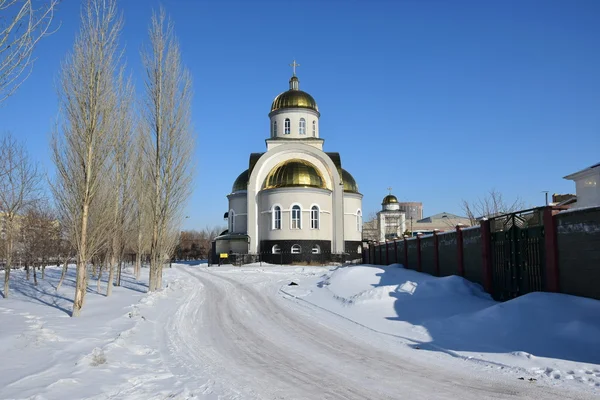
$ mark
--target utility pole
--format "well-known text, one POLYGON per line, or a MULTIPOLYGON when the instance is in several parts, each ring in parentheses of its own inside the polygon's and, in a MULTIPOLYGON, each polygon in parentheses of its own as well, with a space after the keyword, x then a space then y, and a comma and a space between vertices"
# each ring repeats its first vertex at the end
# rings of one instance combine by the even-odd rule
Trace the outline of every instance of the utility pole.
POLYGON ((547 207, 549 203, 548 202, 548 195, 549 191, 542 191, 542 193, 545 193, 545 204, 547 207))

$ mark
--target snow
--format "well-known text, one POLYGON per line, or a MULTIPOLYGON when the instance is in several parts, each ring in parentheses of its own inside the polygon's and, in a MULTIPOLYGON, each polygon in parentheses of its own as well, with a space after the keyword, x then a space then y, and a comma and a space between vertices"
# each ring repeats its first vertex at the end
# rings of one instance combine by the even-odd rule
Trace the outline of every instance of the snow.
POLYGON ((54 289, 60 276, 60 268, 46 268, 46 278, 36 286, 26 280, 22 270, 11 274, 11 298, 0 300, 0 399, 291 399, 310 398, 353 399, 430 398, 442 399, 523 398, 538 399, 591 398, 600 395, 600 301, 557 294, 533 293, 505 303, 496 303, 477 285, 456 276, 437 278, 395 265, 387 267, 364 265, 334 268, 256 264, 244 267, 209 267, 193 263, 164 270, 165 290, 147 294, 147 269, 143 269, 143 280, 137 282, 126 269, 121 287, 115 287, 110 298, 96 292, 96 282, 91 281, 81 318, 69 318, 74 281, 73 268, 59 292, 54 289))
POLYGON ((537 379, 549 379, 554 384, 569 384, 564 380, 577 382, 600 392, 600 301, 568 295, 551 293, 532 293, 504 303, 497 303, 478 285, 457 276, 439 278, 406 269, 397 264, 386 267, 374 266, 362 266, 336 269, 322 279, 302 282, 299 286, 281 289, 286 293, 311 303, 381 332, 403 337, 423 349, 448 352, 458 357, 492 365, 500 365, 517 373, 527 373, 537 379))

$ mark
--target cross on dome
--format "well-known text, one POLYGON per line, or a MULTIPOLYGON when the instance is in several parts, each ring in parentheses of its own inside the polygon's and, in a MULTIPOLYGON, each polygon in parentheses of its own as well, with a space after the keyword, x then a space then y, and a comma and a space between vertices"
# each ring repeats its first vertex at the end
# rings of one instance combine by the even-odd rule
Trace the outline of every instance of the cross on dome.
POLYGON ((388 190, 390 195, 392 194, 392 187, 388 187, 387 190, 388 190))
POLYGON ((296 67, 300 66, 300 64, 296 63, 296 60, 293 60, 293 63, 289 64, 293 69, 293 76, 296 76, 296 67))

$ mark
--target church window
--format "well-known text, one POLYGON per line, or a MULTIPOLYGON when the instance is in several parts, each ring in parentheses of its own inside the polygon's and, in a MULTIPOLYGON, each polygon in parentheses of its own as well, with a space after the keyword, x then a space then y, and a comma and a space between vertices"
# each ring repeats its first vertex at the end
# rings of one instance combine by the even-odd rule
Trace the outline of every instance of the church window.
POLYGON ((273 136, 277 136, 277 122, 275 119, 273 122, 273 136))
POLYGON ((318 206, 315 205, 311 207, 311 229, 319 229, 319 210, 318 206))
POLYGON ((356 215, 357 221, 357 231, 362 232, 362 224, 363 226, 362 215, 361 210, 358 210, 356 215))
POLYGON ((299 134, 301 135, 305 135, 306 133, 306 122, 304 118, 301 118, 299 122, 299 134))
POLYGON ((272 229, 281 229, 281 209, 278 205, 273 208, 272 217, 272 229))
POLYGON ((229 219, 229 232, 231 233, 235 231, 235 212, 232 210, 230 210, 228 215, 229 219))
POLYGON ((319 254, 321 253, 321 249, 319 245, 317 244, 315 244, 312 248, 312 254, 319 254))
POLYGON ((291 217, 291 229, 301 229, 301 210, 300 206, 296 205, 295 204, 292 208, 291 217))
POLYGON ((312 122, 312 133, 313 137, 316 136, 316 122, 314 119, 312 122))
POLYGON ((300 245, 296 244, 294 244, 291 248, 291 253, 294 254, 299 254, 301 253, 301 249, 300 245))
POLYGON ((281 249, 279 245, 274 245, 272 248, 272 254, 279 254, 281 253, 281 249))
POLYGON ((290 134, 291 124, 290 120, 291 119, 287 118, 285 120, 285 129, 284 133, 286 134, 290 134))

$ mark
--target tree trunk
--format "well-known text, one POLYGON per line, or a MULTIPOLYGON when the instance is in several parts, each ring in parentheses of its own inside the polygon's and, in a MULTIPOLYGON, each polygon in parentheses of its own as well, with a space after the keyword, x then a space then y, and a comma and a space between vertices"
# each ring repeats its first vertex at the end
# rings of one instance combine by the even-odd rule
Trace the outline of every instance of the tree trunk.
POLYGON ((41 279, 44 280, 45 278, 45 267, 46 269, 45 263, 42 263, 41 271, 42 271, 41 279))
POLYGON ((116 286, 121 286, 121 279, 123 262, 122 259, 120 259, 118 264, 119 266, 117 272, 117 279, 116 286))
POLYGON ((109 263, 109 275, 106 294, 107 297, 111 295, 112 293, 113 284, 114 280, 114 274, 115 268, 116 258, 113 254, 109 263))
MULTIPOLYGON (((97 278, 97 293, 101 294, 101 280, 103 272, 104 263, 101 263, 99 267, 99 270, 97 278)), ((109 283, 110 285, 110 280, 109 283)))
POLYGON ((34 262, 32 267, 33 269, 34 286, 36 286, 38 285, 37 276, 37 270, 35 264, 34 262))
POLYGON ((87 283, 86 270, 87 263, 86 254, 88 215, 89 215, 89 204, 84 204, 81 223, 82 230, 81 228, 80 247, 78 253, 78 260, 76 270, 76 284, 72 316, 76 317, 80 316, 82 306, 83 306, 87 283))
POLYGON ((138 253, 136 253, 135 265, 134 269, 135 275, 136 280, 139 280, 141 276, 141 255, 138 251, 138 253))
POLYGON ((59 290, 65 278, 67 272, 68 266, 68 258, 66 258, 64 262, 62 272, 61 271, 61 276, 56 288, 57 292, 59 290))
POLYGON ((5 271, 4 294, 4 298, 9 298, 9 288, 10 270, 12 262, 12 250, 13 246, 12 229, 12 221, 9 217, 6 221, 7 225, 6 252, 6 260, 5 271))
POLYGON ((9 290, 10 269, 10 268, 7 262, 7 264, 5 266, 5 271, 4 290, 3 292, 4 298, 8 298, 9 290))
POLYGON ((27 263, 25 263, 26 279, 28 282, 30 279, 30 271, 29 267, 27 263))

